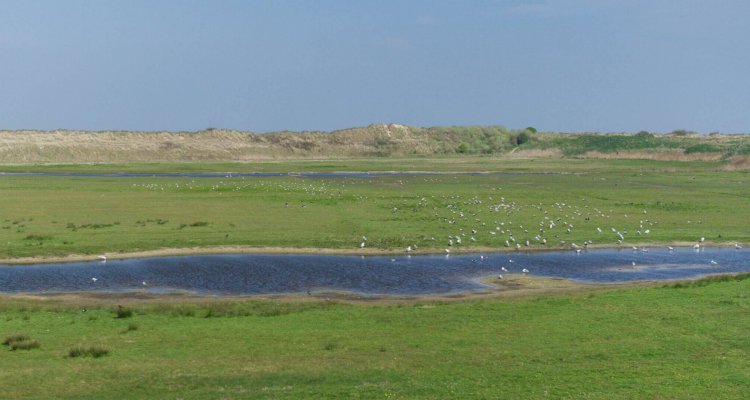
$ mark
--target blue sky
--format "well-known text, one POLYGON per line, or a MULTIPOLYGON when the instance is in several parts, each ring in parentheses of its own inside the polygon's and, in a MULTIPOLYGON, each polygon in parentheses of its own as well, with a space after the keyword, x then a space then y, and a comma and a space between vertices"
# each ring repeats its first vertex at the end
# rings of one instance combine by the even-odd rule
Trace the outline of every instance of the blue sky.
POLYGON ((392 0, 224 1, 73 1, 0 1, 0 129, 197 130, 212 127, 264 132, 278 130, 326 130, 393 122, 419 126, 500 124, 513 129, 531 125, 547 131, 658 132, 686 129, 702 132, 750 132, 750 2, 743 0, 692 1, 586 0, 490 1, 392 0))

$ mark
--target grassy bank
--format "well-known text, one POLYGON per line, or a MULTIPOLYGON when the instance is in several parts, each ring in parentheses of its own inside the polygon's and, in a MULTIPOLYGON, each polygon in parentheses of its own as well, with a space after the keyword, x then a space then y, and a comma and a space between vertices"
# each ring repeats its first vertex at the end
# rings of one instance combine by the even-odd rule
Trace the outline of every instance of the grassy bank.
MULTIPOLYGON (((297 248, 359 249, 366 235, 365 249, 398 251, 412 245, 423 251, 461 250, 469 248, 496 249, 567 248, 575 244, 617 245, 618 231, 624 238, 622 246, 679 242, 693 243, 703 236, 708 243, 750 242, 746 221, 750 219, 750 174, 740 171, 723 171, 711 162, 665 162, 634 160, 529 160, 498 161, 488 158, 459 159, 397 160, 388 165, 371 160, 297 163, 283 167, 305 171, 398 169, 460 171, 504 171, 508 174, 471 175, 457 174, 363 178, 314 178, 292 177, 252 178, 172 178, 148 177, 126 178, 59 176, 0 176, 0 243, 0 258, 129 252, 168 248, 215 246, 241 246, 297 248)), ((182 169, 181 163, 141 167, 140 171, 156 172, 235 169, 238 164, 201 165, 182 169)), ((111 172, 116 166, 75 166, 88 172, 111 172)), ((281 167, 278 163, 252 165, 253 170, 268 171, 281 167)))
POLYGON ((58 302, 6 299, 0 306, 3 339, 19 332, 40 345, 28 350, 0 347, 0 397, 5 398, 93 398, 586 398, 606 399, 661 398, 699 399, 712 398, 743 398, 750 389, 749 342, 746 332, 750 329, 750 279, 724 278, 690 284, 585 292, 544 297, 440 303, 406 303, 386 306, 309 301, 291 303, 262 301, 143 304, 126 306, 62 305, 58 302))

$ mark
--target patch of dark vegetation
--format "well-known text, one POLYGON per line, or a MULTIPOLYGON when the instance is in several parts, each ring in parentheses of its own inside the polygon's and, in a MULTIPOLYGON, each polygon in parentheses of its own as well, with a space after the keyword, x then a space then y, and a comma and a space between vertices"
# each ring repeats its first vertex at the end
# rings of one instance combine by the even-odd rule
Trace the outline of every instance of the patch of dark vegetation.
POLYGON ((78 225, 74 223, 68 223, 66 226, 67 229, 71 229, 72 231, 76 231, 79 229, 98 229, 107 228, 115 226, 120 225, 120 222, 115 222, 111 223, 93 223, 78 225))
POLYGON ((679 282, 672 284, 668 284, 661 286, 664 288, 680 289, 687 288, 692 288, 708 286, 708 285, 725 282, 733 282, 742 281, 750 278, 750 273, 741 273, 743 274, 729 275, 725 275, 708 277, 693 281, 689 282, 679 282))
POLYGON ((79 346, 73 348, 69 350, 68 355, 69 358, 83 357, 87 357, 98 358, 109 355, 110 352, 108 348, 101 346, 93 346, 87 347, 79 346))
POLYGON ((158 218, 156 219, 139 220, 135 222, 135 226, 138 226, 143 227, 149 224, 163 225, 169 222, 170 221, 158 218))
POLYGON ((720 148, 714 145, 705 143, 698 143, 700 144, 695 144, 688 147, 684 150, 685 155, 686 154, 700 153, 721 152, 720 148))
POLYGON ((131 310, 118 305, 117 309, 115 311, 115 318, 121 319, 128 318, 132 317, 133 313, 133 311, 131 310))
POLYGON ((138 325, 134 323, 130 323, 122 332, 122 333, 126 333, 138 330, 139 326, 138 325))
POLYGON ((41 347, 40 346, 40 343, 29 336, 21 333, 17 333, 6 337, 2 344, 9 347, 10 351, 21 350, 29 350, 41 347))
POLYGON ((612 153, 622 151, 628 151, 661 148, 676 148, 680 146, 678 142, 649 134, 623 135, 597 135, 591 134, 572 137, 560 137, 554 141, 564 154, 569 156, 573 156, 591 152, 612 153))
POLYGON ((180 225, 178 229, 182 229, 188 227, 204 227, 209 225, 209 223, 205 221, 197 221, 190 224, 186 224, 184 223, 180 225))
POLYGON ((54 238, 54 236, 49 234, 30 234, 25 237, 24 236, 24 240, 35 241, 41 241, 50 240, 54 238))

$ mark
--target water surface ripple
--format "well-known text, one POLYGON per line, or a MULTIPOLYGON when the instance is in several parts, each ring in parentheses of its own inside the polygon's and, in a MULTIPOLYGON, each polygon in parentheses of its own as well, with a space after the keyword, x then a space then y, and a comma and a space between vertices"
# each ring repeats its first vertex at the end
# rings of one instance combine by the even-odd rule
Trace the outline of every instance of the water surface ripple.
POLYGON ((511 273, 520 273, 525 267, 532 276, 565 278, 588 283, 614 283, 647 280, 689 279, 714 274, 750 272, 750 251, 743 249, 709 248, 696 251, 691 248, 678 248, 673 251, 653 248, 648 251, 605 249, 586 251, 579 254, 572 251, 529 252, 453 255, 375 256, 297 255, 256 255, 252 254, 181 256, 69 263, 28 265, 0 265, 0 293, 44 293, 93 291, 114 292, 143 290, 151 292, 184 292, 201 295, 220 295, 286 294, 327 291, 351 292, 366 295, 423 295, 478 291, 488 288, 479 282, 479 278, 499 274, 505 268, 511 273))

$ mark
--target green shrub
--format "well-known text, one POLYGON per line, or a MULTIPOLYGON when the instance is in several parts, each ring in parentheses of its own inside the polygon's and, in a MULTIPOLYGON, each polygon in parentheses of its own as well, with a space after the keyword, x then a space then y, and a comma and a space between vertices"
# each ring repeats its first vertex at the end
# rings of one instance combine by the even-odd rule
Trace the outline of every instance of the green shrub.
POLYGON ((522 145, 530 141, 531 140, 531 136, 529 132, 525 130, 521 132, 520 132, 517 137, 516 139, 517 145, 522 145))

